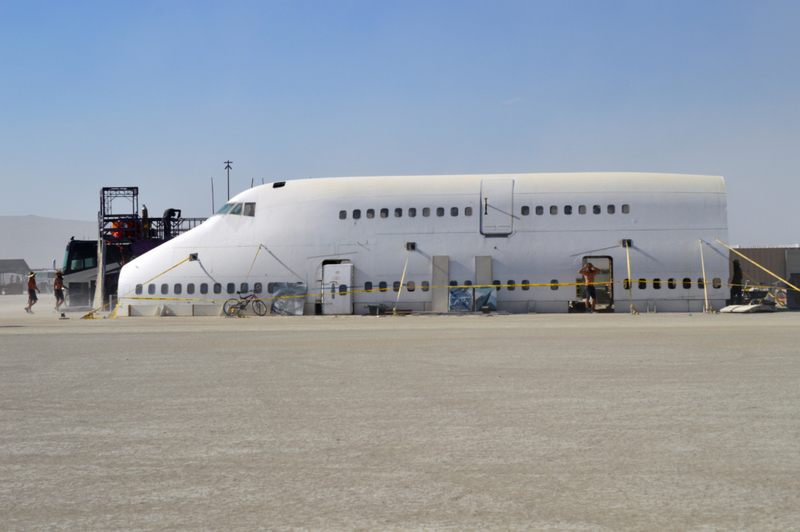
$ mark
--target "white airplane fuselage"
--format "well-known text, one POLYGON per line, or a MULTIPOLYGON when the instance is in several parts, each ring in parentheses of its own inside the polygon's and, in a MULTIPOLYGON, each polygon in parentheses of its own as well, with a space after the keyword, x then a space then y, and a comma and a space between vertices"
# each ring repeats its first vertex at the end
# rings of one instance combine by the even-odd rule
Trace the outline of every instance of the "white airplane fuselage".
POLYGON ((497 308, 511 312, 567 312, 569 303, 583 299, 574 286, 586 261, 606 264, 613 279, 613 311, 629 312, 630 301, 640 310, 701 311, 707 303, 715 310, 724 306, 727 297, 728 251, 714 240, 727 241, 727 210, 724 179, 713 176, 623 173, 577 173, 573 174, 531 174, 328 178, 271 183, 243 191, 228 202, 237 213, 216 214, 198 227, 133 260, 123 267, 118 284, 121 304, 144 304, 149 300, 180 300, 193 304, 220 304, 246 283, 251 290, 258 282, 262 297, 269 299, 271 283, 305 283, 305 314, 314 314, 323 302, 323 264, 353 264, 353 282, 347 291, 353 313, 366 313, 366 304, 394 303, 399 295, 400 307, 415 310, 445 310, 449 284, 499 284, 497 308), (620 282, 628 277, 628 262, 632 280, 630 292, 620 282), (193 253, 198 257, 166 272, 193 253), (204 295, 198 288, 204 284, 209 287, 204 295))

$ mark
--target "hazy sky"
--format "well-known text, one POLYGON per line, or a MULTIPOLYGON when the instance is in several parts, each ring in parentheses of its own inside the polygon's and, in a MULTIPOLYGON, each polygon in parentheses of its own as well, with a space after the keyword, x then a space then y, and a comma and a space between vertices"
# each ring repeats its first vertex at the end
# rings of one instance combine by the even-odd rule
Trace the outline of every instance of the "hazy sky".
POLYGON ((264 181, 327 176, 529 172, 640 171, 723 175, 727 185, 731 244, 774 245, 800 243, 798 205, 800 187, 800 2, 670 1, 385 2, 347 1, 303 2, 118 2, 48 2, 0 0, 0 214, 95 220, 102 186, 140 186, 140 200, 156 215, 169 207, 182 208, 184 216, 209 216, 211 209, 210 177, 214 176, 217 207, 226 199, 224 161, 232 159, 231 194, 264 181))

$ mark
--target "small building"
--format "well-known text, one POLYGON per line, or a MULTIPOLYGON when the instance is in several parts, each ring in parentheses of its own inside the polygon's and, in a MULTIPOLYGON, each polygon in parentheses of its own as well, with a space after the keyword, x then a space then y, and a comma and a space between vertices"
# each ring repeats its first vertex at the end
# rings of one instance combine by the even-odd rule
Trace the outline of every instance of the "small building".
POLYGON ((27 263, 24 259, 0 259, 0 294, 22 294, 25 283, 26 275, 31 271, 27 263))
MULTIPOLYGON (((769 270, 781 278, 787 280, 795 286, 800 287, 800 245, 791 247, 763 247, 735 248, 738 252, 769 270)), ((731 264, 730 271, 731 278, 733 273, 732 261, 738 258, 743 272, 743 283, 747 285, 756 285, 783 288, 789 288, 784 283, 749 261, 743 259, 732 251, 730 257, 731 264)), ((787 303, 790 308, 800 308, 800 293, 790 289, 787 294, 787 303)))

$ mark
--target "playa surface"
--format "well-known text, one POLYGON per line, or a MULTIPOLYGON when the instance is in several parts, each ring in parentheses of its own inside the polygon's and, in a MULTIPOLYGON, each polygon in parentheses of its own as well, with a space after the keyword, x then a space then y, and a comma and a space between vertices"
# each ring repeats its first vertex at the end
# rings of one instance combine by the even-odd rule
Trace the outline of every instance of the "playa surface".
POLYGON ((44 295, 32 316, 23 312, 24 296, 0 296, 0 522, 3 530, 565 530, 795 530, 800 519, 800 312, 775 315, 567 315, 251 318, 130 318, 82 320, 76 312, 63 321, 52 310, 52 295, 44 295))

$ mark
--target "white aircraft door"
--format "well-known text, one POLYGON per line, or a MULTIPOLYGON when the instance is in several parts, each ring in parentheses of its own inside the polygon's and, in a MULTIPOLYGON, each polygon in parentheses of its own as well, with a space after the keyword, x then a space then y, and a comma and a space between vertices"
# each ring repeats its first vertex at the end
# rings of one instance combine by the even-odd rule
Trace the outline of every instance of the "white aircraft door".
POLYGON ((481 185, 481 234, 486 235, 507 235, 512 233, 513 227, 513 195, 514 179, 504 178, 500 179, 483 179, 481 185))
POLYGON ((354 275, 353 263, 342 263, 340 264, 328 264, 323 266, 323 282, 322 313, 327 315, 338 314, 353 314, 353 307, 352 290, 354 275))

